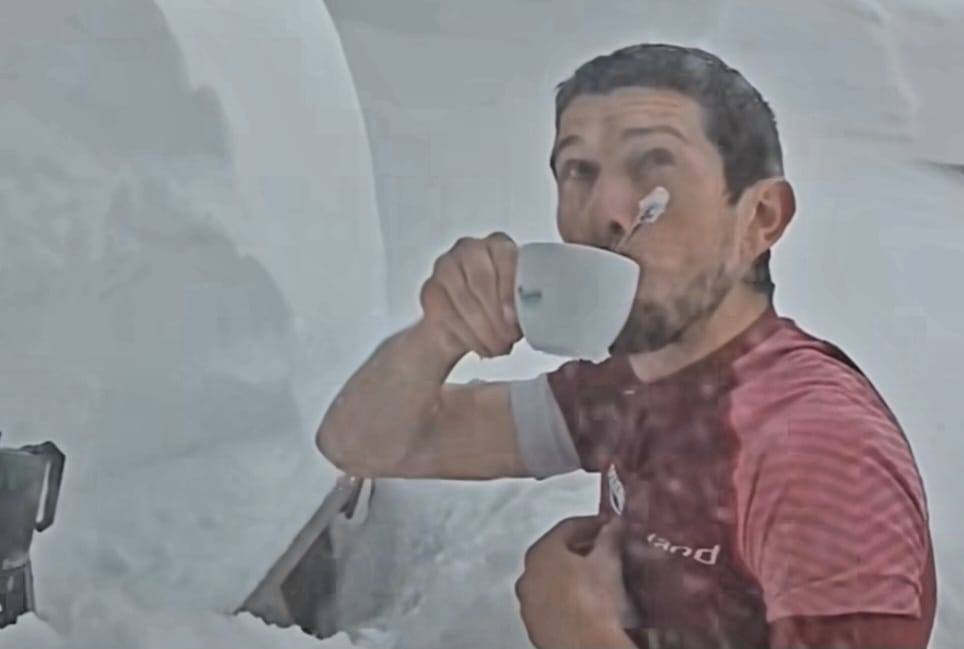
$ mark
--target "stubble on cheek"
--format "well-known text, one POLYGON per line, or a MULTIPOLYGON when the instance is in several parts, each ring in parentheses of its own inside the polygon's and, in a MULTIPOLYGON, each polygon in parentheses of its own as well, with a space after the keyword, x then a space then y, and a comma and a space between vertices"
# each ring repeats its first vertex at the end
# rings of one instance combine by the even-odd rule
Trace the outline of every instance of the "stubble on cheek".
MULTIPOLYGON (((680 292, 661 301, 650 298, 637 298, 625 325, 610 348, 610 354, 642 353, 654 351, 679 341, 692 324, 713 313, 725 297, 732 285, 727 275, 725 267, 722 263, 701 273, 688 282, 680 292)), ((641 281, 645 283, 645 270, 641 275, 641 281)))
POLYGON ((668 309, 653 301, 637 300, 634 305, 627 321, 616 340, 610 348, 610 354, 629 353, 636 353, 655 350, 668 344, 672 336, 672 328, 671 319, 668 309))

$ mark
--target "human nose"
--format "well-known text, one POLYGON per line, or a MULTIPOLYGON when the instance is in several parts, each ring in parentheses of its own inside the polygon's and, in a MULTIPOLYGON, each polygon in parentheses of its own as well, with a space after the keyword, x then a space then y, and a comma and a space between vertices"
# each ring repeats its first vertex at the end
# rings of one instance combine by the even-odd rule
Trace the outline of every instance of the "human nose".
POLYGON ((589 212, 595 241, 598 246, 614 249, 622 241, 634 225, 638 214, 638 198, 632 188, 626 186, 617 179, 600 178, 594 187, 589 206, 589 212))

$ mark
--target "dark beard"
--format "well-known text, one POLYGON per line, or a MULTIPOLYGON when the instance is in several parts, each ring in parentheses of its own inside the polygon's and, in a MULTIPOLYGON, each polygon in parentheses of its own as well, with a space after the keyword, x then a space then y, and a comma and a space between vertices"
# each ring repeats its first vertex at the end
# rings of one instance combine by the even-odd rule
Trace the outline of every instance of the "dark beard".
POLYGON ((715 269, 701 274, 692 280, 681 294, 665 303, 637 299, 625 325, 609 349, 610 355, 652 352, 679 341, 694 324, 706 319, 715 312, 734 284, 722 264, 715 269))

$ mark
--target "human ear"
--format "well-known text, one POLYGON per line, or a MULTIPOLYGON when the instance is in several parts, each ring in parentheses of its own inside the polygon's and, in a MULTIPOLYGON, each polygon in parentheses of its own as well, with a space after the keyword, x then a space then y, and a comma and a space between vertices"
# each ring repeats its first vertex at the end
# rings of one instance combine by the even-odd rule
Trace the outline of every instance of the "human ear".
POLYGON ((741 212, 746 220, 741 243, 741 255, 745 260, 752 261, 771 248, 779 240, 790 223, 796 211, 796 201, 793 189, 789 182, 780 176, 759 181, 745 191, 740 202, 745 203, 741 212))

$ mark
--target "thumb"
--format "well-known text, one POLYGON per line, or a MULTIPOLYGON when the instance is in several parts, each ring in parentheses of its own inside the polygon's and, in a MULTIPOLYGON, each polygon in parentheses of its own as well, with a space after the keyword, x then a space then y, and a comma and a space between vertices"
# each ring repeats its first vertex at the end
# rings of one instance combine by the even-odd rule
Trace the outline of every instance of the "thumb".
POLYGON ((624 527, 622 520, 618 517, 614 517, 601 528, 596 538, 591 554, 595 555, 602 554, 612 556, 619 556, 619 549, 624 527))
POLYGON ((566 519, 558 524, 555 529, 555 533, 559 536, 570 551, 584 556, 588 554, 592 547, 596 536, 603 523, 598 514, 589 516, 579 516, 566 519))
POLYGON ((612 520, 602 527, 591 552, 587 558, 610 600, 621 623, 626 628, 638 626, 639 618, 627 592, 620 546, 625 532, 623 520, 615 516, 612 520))

